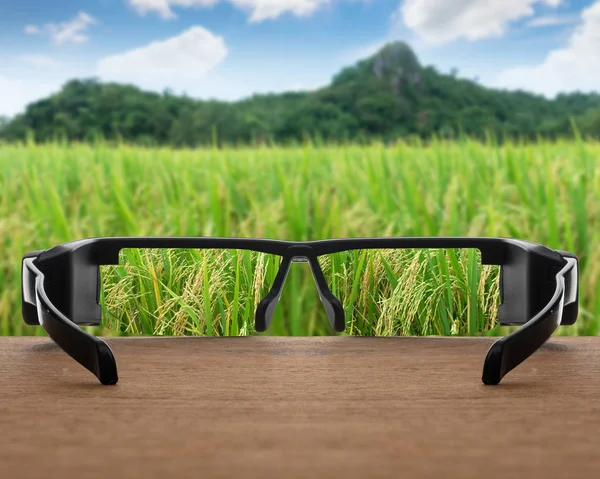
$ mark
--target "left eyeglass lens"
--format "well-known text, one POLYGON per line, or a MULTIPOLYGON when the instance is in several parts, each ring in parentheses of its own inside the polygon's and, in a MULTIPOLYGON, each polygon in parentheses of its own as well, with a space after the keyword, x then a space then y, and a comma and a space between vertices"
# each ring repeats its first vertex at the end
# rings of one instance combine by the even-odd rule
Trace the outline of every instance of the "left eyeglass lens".
POLYGON ((130 334, 159 335, 184 335, 235 336, 252 334, 254 330, 254 316, 257 304, 270 290, 281 261, 279 256, 244 250, 226 249, 123 249, 119 256, 119 266, 101 266, 101 299, 104 324, 112 330, 130 334))

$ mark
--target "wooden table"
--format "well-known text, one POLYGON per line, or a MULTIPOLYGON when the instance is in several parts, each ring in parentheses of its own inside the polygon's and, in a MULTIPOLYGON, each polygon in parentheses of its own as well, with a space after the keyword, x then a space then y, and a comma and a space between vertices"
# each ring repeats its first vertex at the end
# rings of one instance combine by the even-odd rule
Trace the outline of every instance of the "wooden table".
POLYGON ((484 338, 293 338, 255 337, 247 338, 109 338, 119 366, 120 382, 115 386, 101 386, 96 379, 45 338, 0 338, 0 478, 162 477, 327 478, 405 477, 524 478, 600 477, 600 338, 555 338, 496 387, 481 385, 482 360, 492 340, 484 338))

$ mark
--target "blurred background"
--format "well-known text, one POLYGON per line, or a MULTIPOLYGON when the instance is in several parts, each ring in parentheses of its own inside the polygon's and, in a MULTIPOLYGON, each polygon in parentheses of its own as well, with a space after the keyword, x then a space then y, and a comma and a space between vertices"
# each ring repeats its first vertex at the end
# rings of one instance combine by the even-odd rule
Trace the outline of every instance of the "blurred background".
MULTIPOLYGON (((137 235, 260 237, 293 240, 373 236, 503 236, 520 238, 576 253, 580 257, 581 305, 579 323, 558 333, 597 335, 600 319, 600 169, 600 0, 462 0, 97 0, 21 1, 0 6, 0 272, 0 335, 43 334, 23 324, 20 314, 20 262, 22 254, 83 237, 137 235)), ((103 269, 104 326, 92 330, 100 334, 252 334, 252 310, 277 270, 274 263, 236 253, 223 256, 190 253, 124 252, 120 267, 103 269)), ((320 262, 330 284, 352 310, 350 334, 502 334, 496 323, 497 274, 468 253, 447 251, 423 256, 359 255, 320 262)), ((272 334, 331 334, 307 265, 293 265, 273 326, 272 334)))

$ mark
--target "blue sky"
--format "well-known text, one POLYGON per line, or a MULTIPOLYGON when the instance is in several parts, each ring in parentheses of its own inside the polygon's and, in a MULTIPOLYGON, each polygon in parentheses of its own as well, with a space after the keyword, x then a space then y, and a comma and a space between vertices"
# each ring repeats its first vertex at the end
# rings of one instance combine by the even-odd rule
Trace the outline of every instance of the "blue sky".
POLYGON ((522 88, 551 96, 561 91, 600 91, 600 0, 0 0, 0 115, 12 115, 23 110, 26 104, 56 91, 67 79, 95 77, 105 80, 136 84, 143 88, 160 91, 166 88, 200 98, 238 99, 259 92, 309 89, 325 85, 340 68, 373 53, 388 41, 401 40, 410 42, 423 63, 434 65, 444 73, 455 67, 461 77, 476 78, 483 84, 508 88, 522 88))

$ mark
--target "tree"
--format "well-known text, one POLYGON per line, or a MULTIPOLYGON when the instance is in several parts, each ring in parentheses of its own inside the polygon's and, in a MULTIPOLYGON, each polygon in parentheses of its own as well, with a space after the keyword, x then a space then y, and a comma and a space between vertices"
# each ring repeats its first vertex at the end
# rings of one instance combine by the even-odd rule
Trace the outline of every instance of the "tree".
POLYGON ((510 91, 487 88, 472 80, 458 78, 458 71, 443 75, 431 66, 424 67, 407 44, 399 42, 385 46, 376 54, 344 69, 334 77, 329 85, 311 92, 292 92, 280 94, 256 95, 238 102, 204 101, 174 95, 169 89, 159 93, 145 92, 134 86, 100 82, 96 79, 71 80, 57 93, 28 105, 25 112, 9 121, 0 120, 0 137, 10 140, 23 140, 33 135, 36 141, 50 141, 64 138, 77 141, 92 141, 100 137, 110 141, 124 141, 143 144, 184 146, 297 142, 309 137, 332 141, 381 139, 392 141, 400 137, 416 134, 423 138, 438 136, 453 138, 462 132, 480 138, 491 132, 499 138, 509 137, 533 139, 541 135, 550 138, 572 135, 572 121, 587 135, 600 136, 600 95, 579 93, 561 94, 554 100, 522 91, 510 91))

